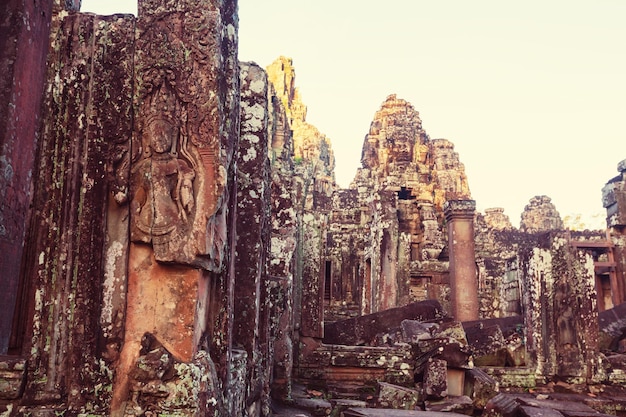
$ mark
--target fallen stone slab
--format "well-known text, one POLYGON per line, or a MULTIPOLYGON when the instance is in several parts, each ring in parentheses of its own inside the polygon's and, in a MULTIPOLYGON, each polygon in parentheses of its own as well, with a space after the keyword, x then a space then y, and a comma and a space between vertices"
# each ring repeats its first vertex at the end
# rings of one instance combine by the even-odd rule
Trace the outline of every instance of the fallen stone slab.
POLYGON ((469 361, 471 355, 471 351, 468 345, 464 345, 449 337, 442 338, 438 337, 428 339, 423 339, 417 343, 418 355, 416 359, 415 370, 417 374, 423 373, 423 368, 430 359, 433 358, 444 360, 452 367, 466 368, 470 368, 469 361))
POLYGON ((466 396, 449 396, 444 399, 437 401, 425 401, 425 411, 447 412, 446 413, 452 412, 467 415, 473 415, 475 408, 471 399, 466 396))
POLYGON ((571 413, 591 413, 598 416, 598 412, 592 408, 580 402, 568 401, 561 401, 550 399, 541 399, 533 398, 517 397, 516 400, 520 405, 537 407, 540 408, 549 408, 558 410, 562 413, 568 412, 571 413))
MULTIPOLYGON (((462 323, 467 335, 469 343, 472 344, 470 340, 474 335, 483 333, 483 329, 490 328, 494 326, 499 327, 502 334, 502 343, 507 353, 501 351, 497 354, 504 355, 505 366, 513 366, 517 367, 526 365, 526 348, 523 342, 523 329, 524 325, 522 316, 510 316, 510 317, 486 319, 466 322, 462 323)), ((501 361, 501 355, 496 360, 501 361)), ((492 364, 488 366, 497 366, 492 364)), ((477 366, 481 366, 477 362, 477 366)))
POLYGON ((421 340, 433 338, 433 334, 438 326, 436 323, 423 323, 419 321, 415 320, 410 320, 406 319, 401 322, 401 327, 402 335, 404 342, 415 344, 421 340))
POLYGON ((485 407, 483 415, 490 417, 517 417, 520 404, 516 401, 521 397, 533 398, 530 394, 511 394, 499 393, 488 401, 485 407))
POLYGON ((306 411, 282 404, 272 403, 271 407, 272 417, 313 417, 312 414, 306 411))
POLYGON ((465 386, 467 391, 466 394, 469 395, 473 402, 475 408, 480 409, 484 409, 489 400, 498 394, 499 390, 499 383, 492 377, 479 368, 472 368, 474 369, 467 370, 465 374, 465 386))
POLYGON ((414 410, 422 400, 420 393, 416 390, 396 385, 383 382, 379 382, 379 389, 378 402, 380 406, 387 408, 410 410, 414 410))
POLYGON ((504 367, 507 359, 507 348, 501 328, 497 324, 490 326, 481 328, 475 327, 467 330, 467 339, 474 356, 474 365, 481 366, 504 367))
POLYGON ((518 408, 520 416, 527 417, 563 417, 563 414, 556 410, 549 408, 541 408, 529 406, 521 406, 518 408))
POLYGON ((610 417, 610 415, 596 412, 591 413, 591 412, 578 411, 574 411, 562 410, 561 413, 566 417, 610 417))
POLYGON ((332 405, 329 401, 319 398, 294 398, 294 406, 297 408, 306 410, 314 416, 325 416, 330 414, 332 409, 332 405))
POLYGON ((427 398, 434 399, 439 399, 448 396, 447 377, 447 365, 446 361, 437 359, 432 359, 426 364, 423 381, 424 392, 427 398))
POLYGON ((558 399, 535 397, 528 394, 506 394, 500 393, 489 401, 486 407, 483 415, 491 417, 516 417, 520 416, 527 417, 607 417, 610 415, 601 413, 584 404, 584 396, 571 395, 566 399, 562 397, 558 399))
POLYGON ((562 393, 552 393, 549 395, 551 399, 570 402, 573 401, 581 402, 586 405, 601 413, 615 416, 616 415, 623 415, 626 410, 626 398, 618 394, 610 392, 603 392, 601 389, 602 396, 593 396, 576 394, 562 393))
POLYGON ((626 333, 626 303, 623 303, 611 309, 605 310, 598 314, 598 322, 600 331, 599 336, 600 349, 618 351, 619 343, 623 338, 626 333))
POLYGON ((26 381, 26 359, 7 356, 0 356, 0 400, 11 400, 20 398, 24 389, 26 381))
POLYGON ((466 345, 468 344, 466 332, 464 328, 462 323, 458 321, 447 321, 449 322, 444 322, 436 329, 435 333, 435 337, 449 337, 457 341, 462 345, 466 345))
POLYGON ((323 342, 326 344, 349 345, 370 345, 375 341, 376 335, 393 329, 400 328, 403 320, 431 321, 440 320, 446 317, 446 314, 439 302, 435 300, 427 300, 425 301, 417 302, 401 307, 394 308, 371 314, 328 324, 324 328, 324 337, 323 342))
POLYGON ((332 415, 337 416, 342 415, 341 413, 347 409, 352 408, 367 408, 368 405, 366 401, 349 399, 331 399, 330 402, 332 406, 332 415))
POLYGON ((483 319, 472 321, 467 321, 462 323, 466 333, 476 331, 477 329, 498 325, 500 328, 505 338, 515 333, 518 333, 523 326, 523 316, 509 316, 511 317, 497 318, 483 319))
POLYGON ((343 417, 456 417, 465 417, 465 415, 452 412, 439 412, 415 410, 401 410, 373 408, 351 408, 343 412, 343 417))

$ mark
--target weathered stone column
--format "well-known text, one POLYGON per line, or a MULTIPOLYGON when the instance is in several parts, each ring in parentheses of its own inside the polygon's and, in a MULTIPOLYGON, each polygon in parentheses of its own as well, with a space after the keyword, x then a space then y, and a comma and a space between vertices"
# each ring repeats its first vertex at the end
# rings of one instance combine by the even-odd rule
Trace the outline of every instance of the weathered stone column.
MULTIPOLYGON (((241 128, 239 147, 237 153, 237 233, 234 297, 233 345, 242 347, 247 352, 246 376, 247 381, 239 388, 247 392, 260 392, 263 370, 258 366, 262 359, 259 343, 261 299, 261 284, 266 275, 266 262, 269 249, 269 197, 270 193, 268 147, 268 84, 266 72, 255 63, 240 63, 241 97, 241 128)), ((259 397, 249 398, 250 406, 258 401, 259 397)), ((234 410, 232 415, 239 416, 244 410, 234 410)))
POLYGON ((614 305, 618 305, 626 300, 626 159, 618 163, 617 169, 619 173, 616 177, 612 178, 602 189, 602 197, 603 205, 607 212, 607 227, 609 228, 611 240, 614 245, 613 256, 616 263, 614 279, 611 283, 612 296, 614 305))
POLYGON ((324 290, 321 264, 323 259, 323 230, 324 226, 322 215, 315 213, 305 211, 302 217, 302 224, 301 229, 302 239, 301 241, 303 257, 299 260, 302 262, 302 290, 301 319, 301 335, 319 339, 323 338, 323 302, 324 290))
POLYGON ((294 261, 297 249, 297 229, 298 219, 295 207, 294 146, 292 134, 284 107, 272 84, 270 91, 271 98, 270 117, 271 141, 270 145, 271 175, 271 226, 270 253, 268 263, 268 275, 262 286, 262 324, 261 341, 263 356, 261 365, 265 374, 263 399, 263 407, 269 410, 269 397, 287 400, 291 398, 291 380, 294 358, 294 261))
POLYGON ((31 189, 41 105, 46 75, 46 59, 48 48, 52 6, 52 0, 37 2, 7 0, 0 3, 0 89, 0 254, 0 285, 3 290, 3 301, 0 305, 0 354, 7 353, 12 324, 13 311, 18 294, 18 282, 26 229, 27 217, 31 200, 31 189))
MULTIPOLYGON (((61 13, 54 16, 55 28, 48 64, 48 82, 42 115, 37 171, 34 177, 33 216, 29 229, 29 240, 24 260, 23 276, 28 277, 27 306, 24 352, 29 352, 31 366, 26 393, 39 401, 63 399, 69 412, 81 409, 89 398, 98 398, 98 402, 107 395, 93 395, 97 383, 108 384, 107 378, 94 368, 97 356, 106 349, 108 359, 113 360, 120 333, 115 324, 118 312, 123 313, 124 299, 113 297, 113 292, 125 285, 125 277, 120 275, 118 285, 101 279, 114 269, 117 259, 124 259, 125 250, 118 240, 114 256, 108 253, 110 263, 104 263, 107 210, 111 193, 115 193, 113 167, 122 162, 130 140, 132 96, 129 72, 134 26, 132 17, 101 18, 91 15, 71 13, 61 20, 61 13)), ((118 220, 127 216, 128 208, 118 208, 118 220)), ((128 171, 120 167, 119 173, 123 177, 128 171)))
POLYGON ((452 316, 460 321, 478 320, 479 304, 474 242, 474 224, 475 200, 451 200, 446 202, 444 209, 448 230, 448 241, 450 256, 450 277, 452 316))
POLYGON ((154 378, 152 354, 159 354, 200 375, 199 368, 211 368, 213 364, 206 351, 214 358, 225 390, 230 390, 231 373, 234 273, 236 226, 235 164, 234 157, 239 127, 239 71, 236 56, 237 24, 236 1, 206 0, 200 1, 140 0, 139 4, 134 49, 134 115, 128 195, 119 200, 130 207, 130 239, 126 331, 114 382, 111 406, 111 415, 123 415, 126 407, 141 408, 152 402, 152 410, 168 410, 175 406, 199 415, 202 410, 211 409, 220 415, 226 415, 219 408, 223 398, 214 379, 186 378, 178 371, 176 382, 167 382, 171 388, 197 392, 183 407, 168 403, 172 397, 156 395, 141 388, 154 378))

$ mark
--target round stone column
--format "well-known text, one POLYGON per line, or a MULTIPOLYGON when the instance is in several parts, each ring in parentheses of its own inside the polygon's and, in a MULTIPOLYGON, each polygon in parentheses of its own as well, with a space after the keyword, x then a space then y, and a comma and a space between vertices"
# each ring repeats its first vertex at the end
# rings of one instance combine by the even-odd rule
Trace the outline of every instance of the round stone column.
POLYGON ((459 321, 469 321, 478 319, 479 306, 478 301, 478 287, 477 270, 475 260, 474 227, 475 200, 450 200, 445 203, 444 212, 447 223, 450 267, 451 305, 453 317, 459 321))

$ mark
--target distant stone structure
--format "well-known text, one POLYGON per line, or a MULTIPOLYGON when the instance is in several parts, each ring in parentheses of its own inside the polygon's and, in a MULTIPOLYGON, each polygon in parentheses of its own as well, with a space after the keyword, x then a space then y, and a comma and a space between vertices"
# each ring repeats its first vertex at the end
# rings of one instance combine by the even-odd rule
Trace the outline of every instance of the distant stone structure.
POLYGON ((503 230, 512 229, 512 225, 508 216, 509 215, 504 214, 504 208, 489 208, 485 210, 484 218, 486 223, 490 228, 498 230, 503 230))
POLYGON ((531 199, 529 203, 524 209, 521 215, 520 227, 520 231, 528 233, 544 232, 554 230, 561 230, 564 228, 560 215, 549 197, 545 196, 536 196, 531 199))

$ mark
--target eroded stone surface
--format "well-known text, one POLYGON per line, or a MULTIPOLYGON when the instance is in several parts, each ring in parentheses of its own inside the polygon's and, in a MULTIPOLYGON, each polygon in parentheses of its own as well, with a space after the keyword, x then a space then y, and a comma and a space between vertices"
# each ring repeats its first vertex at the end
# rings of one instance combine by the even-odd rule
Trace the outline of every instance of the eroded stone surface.
MULTIPOLYGON (((360 399, 341 405, 344 415, 377 415, 372 411, 343 410, 350 405, 375 405, 377 382, 392 390, 430 395, 426 408, 451 410, 458 406, 482 409, 499 386, 542 391, 541 401, 553 390, 605 395, 594 403, 599 410, 625 411, 618 390, 626 381, 624 329, 619 316, 596 327, 598 304, 618 315, 624 297, 623 162, 618 165, 619 175, 608 182, 603 196, 610 228, 607 234, 565 231, 548 196, 532 198, 518 231, 499 208, 475 214, 463 166, 449 139, 429 139, 413 106, 390 95, 375 115, 364 142, 362 165, 349 190, 337 190, 334 181, 334 158, 329 139, 306 120, 306 108, 296 88, 293 62, 281 57, 264 72, 258 65, 237 63, 237 1, 142 0, 137 17, 118 15, 107 17, 76 13, 77 2, 41 2, 11 11, 0 26, 3 41, 18 43, 0 52, 0 90, 8 106, 0 105, 1 174, 0 241, 4 249, 9 303, 2 304, 1 349, 23 355, 15 361, 0 361, 1 414, 136 415, 140 414, 270 416, 273 400, 292 401, 294 382, 308 383, 310 396, 298 397, 316 414, 328 414, 340 401, 325 401, 324 396, 360 399), (40 64, 48 45, 47 24, 52 29, 43 112, 38 112, 36 102, 45 69, 40 64), (456 303, 463 290, 478 302, 471 317, 458 317, 456 303), (446 207, 461 212, 465 229, 446 232, 446 207), (30 183, 35 139, 39 140, 38 170, 30 183), (17 263, 23 265, 23 294, 17 296, 17 263), (414 300, 428 303, 427 313, 411 311, 414 300), (457 272, 460 253, 474 269, 457 272), (486 363, 485 356, 503 352, 504 360, 486 363), (472 324, 448 320, 451 311, 461 320, 482 318, 472 324), (26 227, 27 208, 32 205, 32 223, 26 227), (33 78, 32 91, 24 88, 25 77, 33 78), (38 117, 44 121, 40 130, 33 134, 38 117), (25 241, 25 257, 17 259, 25 241), (13 302, 20 307, 13 318, 13 302)), ((556 408, 553 403, 514 399, 511 413, 531 414, 556 408)))
POLYGON ((424 375, 424 392, 427 398, 438 399, 448 396, 447 385, 447 363, 445 360, 437 359, 430 359, 426 365, 424 375))
POLYGON ((380 381, 379 385, 378 402, 382 408, 388 408, 410 410, 416 409, 421 400, 419 391, 386 383, 380 381))
POLYGON ((624 160, 619 163, 617 168, 619 174, 608 182, 602 189, 602 202, 607 211, 607 225, 610 227, 621 227, 626 225, 626 191, 624 174, 626 171, 626 160, 624 160))
POLYGON ((0 29, 0 93, 2 97, 0 104, 0 251, 3 255, 0 259, 0 286, 4 289, 5 299, 0 308, 0 354, 6 354, 10 347, 15 348, 16 341, 9 341, 16 300, 19 296, 19 285, 20 267, 26 236, 29 207, 32 199, 32 179, 36 174, 36 149, 39 138, 38 128, 42 118, 41 108, 46 76, 46 57, 48 51, 53 1, 37 2, 5 2, 2 6, 0 29))
POLYGON ((524 209, 521 216, 520 227, 521 231, 530 233, 550 231, 563 229, 563 223, 559 214, 551 200, 548 196, 542 195, 544 196, 536 196, 532 198, 524 209))

